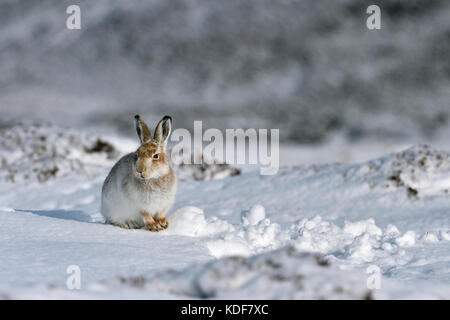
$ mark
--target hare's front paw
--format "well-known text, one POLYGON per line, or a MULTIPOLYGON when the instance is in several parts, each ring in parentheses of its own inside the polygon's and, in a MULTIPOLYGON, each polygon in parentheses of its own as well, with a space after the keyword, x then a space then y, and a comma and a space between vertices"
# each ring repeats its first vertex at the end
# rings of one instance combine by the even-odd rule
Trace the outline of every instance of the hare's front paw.
POLYGON ((154 221, 146 222, 145 227, 145 229, 153 232, 157 232, 162 230, 164 229, 160 224, 153 220, 154 221))
POLYGON ((162 229, 166 229, 168 226, 168 222, 165 216, 157 216, 156 219, 155 218, 157 224, 159 224, 159 225, 162 229))
POLYGON ((152 216, 152 215, 144 211, 139 212, 144 219, 145 227, 145 229, 150 231, 157 232, 167 228, 168 224, 164 216, 162 216, 163 220, 162 221, 161 216, 157 215, 156 221, 152 216))

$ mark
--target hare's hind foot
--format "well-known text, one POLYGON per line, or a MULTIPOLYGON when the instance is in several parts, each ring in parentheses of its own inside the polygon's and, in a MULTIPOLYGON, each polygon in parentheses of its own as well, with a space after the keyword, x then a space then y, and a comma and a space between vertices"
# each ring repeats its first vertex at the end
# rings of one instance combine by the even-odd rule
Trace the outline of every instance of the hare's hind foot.
POLYGON ((126 220, 123 224, 119 224, 118 226, 125 229, 137 229, 142 228, 143 224, 137 221, 129 220, 127 222, 126 220))
POLYGON ((128 220, 123 223, 119 223, 107 220, 105 223, 108 224, 118 227, 126 229, 138 229, 143 227, 143 223, 139 221, 136 221, 128 220))

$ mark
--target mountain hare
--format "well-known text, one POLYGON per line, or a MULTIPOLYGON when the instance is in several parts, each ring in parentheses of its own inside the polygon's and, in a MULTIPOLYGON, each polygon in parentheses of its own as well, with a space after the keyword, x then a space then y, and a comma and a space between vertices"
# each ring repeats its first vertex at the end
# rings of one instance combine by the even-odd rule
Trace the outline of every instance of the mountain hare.
POLYGON ((141 144, 137 151, 123 156, 113 167, 104 182, 102 192, 101 212, 107 223, 126 228, 139 228, 143 227, 151 231, 159 231, 168 227, 168 222, 165 215, 173 203, 177 187, 177 178, 169 162, 165 149, 168 138, 171 132, 172 120, 169 116, 163 117, 156 126, 153 139, 147 125, 136 114, 135 119, 136 128, 141 144))

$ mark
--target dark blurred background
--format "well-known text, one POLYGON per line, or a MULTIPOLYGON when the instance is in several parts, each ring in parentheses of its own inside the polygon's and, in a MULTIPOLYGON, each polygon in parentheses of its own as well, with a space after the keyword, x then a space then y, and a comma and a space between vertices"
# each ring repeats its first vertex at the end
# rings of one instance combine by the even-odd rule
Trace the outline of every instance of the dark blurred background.
POLYGON ((350 141, 371 137, 378 139, 403 139, 415 134, 431 139, 436 131, 448 125, 450 92, 450 0, 392 0, 388 1, 338 0, 187 0, 118 1, 0 0, 0 96, 1 126, 9 126, 20 120, 45 121, 67 126, 116 131, 131 134, 130 125, 134 113, 141 113, 149 122, 158 120, 163 114, 173 114, 177 127, 192 128, 192 120, 204 120, 204 127, 231 128, 239 127, 280 128, 281 141, 288 143, 317 143, 339 131, 350 141), (81 8, 82 30, 66 30, 66 7, 77 3, 81 8), (366 26, 366 9, 371 3, 381 6, 381 30, 368 30, 366 26))

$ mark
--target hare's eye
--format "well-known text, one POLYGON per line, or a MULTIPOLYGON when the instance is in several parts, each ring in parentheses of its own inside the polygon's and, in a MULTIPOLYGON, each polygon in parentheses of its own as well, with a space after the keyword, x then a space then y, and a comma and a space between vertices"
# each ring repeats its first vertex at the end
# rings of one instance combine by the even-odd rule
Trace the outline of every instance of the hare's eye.
POLYGON ((159 159, 159 154, 154 154, 153 157, 153 159, 159 159))

